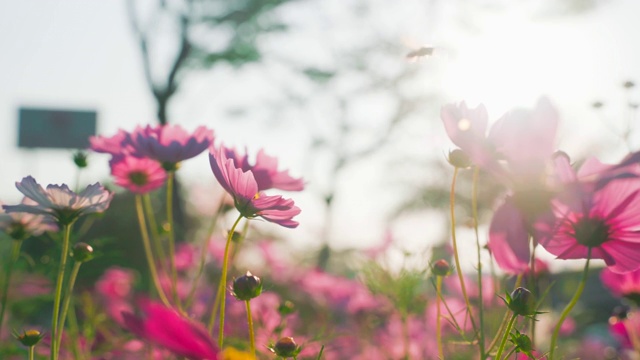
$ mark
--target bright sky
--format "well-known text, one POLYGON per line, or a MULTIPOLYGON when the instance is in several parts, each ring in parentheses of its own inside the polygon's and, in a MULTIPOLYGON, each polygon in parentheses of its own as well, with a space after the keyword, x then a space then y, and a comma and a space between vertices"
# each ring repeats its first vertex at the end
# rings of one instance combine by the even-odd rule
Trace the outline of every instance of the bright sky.
MULTIPOLYGON (((470 104, 485 103, 493 120, 513 106, 532 107, 539 95, 548 95, 560 109, 563 120, 560 145, 578 157, 595 151, 611 161, 618 159, 625 149, 589 106, 597 99, 605 103, 603 115, 614 126, 620 126, 628 96, 638 102, 637 91, 625 93, 620 86, 626 80, 640 80, 640 45, 638 41, 640 2, 633 0, 612 0, 604 2, 594 10, 579 14, 542 16, 538 1, 521 2, 522 7, 493 11, 470 2, 434 1, 434 12, 415 11, 412 5, 423 1, 407 1, 390 9, 380 8, 379 27, 369 31, 390 31, 398 36, 398 42, 430 43, 440 48, 440 55, 408 66, 432 66, 440 70, 433 79, 425 79, 425 87, 439 87, 446 101, 466 100, 470 104)), ((9 202, 20 200, 13 182, 32 174, 41 184, 73 182, 76 174, 69 159, 71 151, 17 149, 17 111, 20 106, 39 106, 57 108, 94 109, 98 111, 98 132, 111 135, 118 128, 132 129, 136 124, 154 121, 155 106, 144 81, 138 51, 130 30, 123 0, 102 1, 72 0, 0 1, 0 152, 3 164, 0 174, 0 199, 9 202)), ((172 113, 179 123, 190 130, 201 124, 211 126, 233 144, 250 144, 250 148, 265 147, 299 176, 305 167, 298 151, 287 146, 283 139, 295 137, 296 133, 264 136, 259 128, 254 132, 244 124, 233 127, 221 120, 220 105, 231 96, 239 98, 248 91, 253 95, 265 95, 265 88, 246 86, 247 76, 220 70, 189 81, 176 99, 172 113)), ((383 211, 376 211, 376 206, 362 206, 362 199, 380 191, 357 182, 342 185, 354 194, 354 201, 344 201, 344 214, 362 211, 364 218, 336 224, 337 228, 355 243, 364 239, 381 239, 383 211)), ((319 9, 327 10, 326 16, 342 26, 348 26, 350 19, 341 17, 341 1, 327 1, 321 6, 316 4, 298 23, 308 22, 312 33, 319 35, 330 22, 317 20, 312 14, 319 9)), ((206 156, 188 163, 182 173, 183 178, 212 179, 206 156)), ((443 132, 425 135, 424 150, 438 155, 449 149, 450 145, 443 132)), ((106 158, 96 158, 84 178, 84 182, 104 180, 108 174, 106 158)), ((425 223, 424 228, 398 229, 398 238, 407 239, 407 249, 424 246, 424 239, 411 240, 416 233, 427 231, 430 225, 425 223)), ((290 47, 304 54, 304 41, 311 44, 315 39, 303 39, 290 47)), ((301 222, 312 219, 312 213, 301 214, 301 222)), ((303 199, 301 204, 313 206, 317 200, 303 199)), ((357 28, 353 34, 360 34, 370 29, 357 28)))

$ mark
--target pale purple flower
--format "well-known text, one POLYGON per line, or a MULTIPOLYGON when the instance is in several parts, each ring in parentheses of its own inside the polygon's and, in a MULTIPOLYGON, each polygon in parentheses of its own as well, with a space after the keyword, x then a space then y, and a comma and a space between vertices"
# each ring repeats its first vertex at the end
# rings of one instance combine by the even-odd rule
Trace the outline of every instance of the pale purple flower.
POLYGON ((225 148, 222 146, 218 148, 212 148, 209 155, 211 167, 215 177, 221 185, 234 199, 234 203, 236 208, 244 217, 248 218, 261 217, 268 221, 273 222, 285 227, 294 228, 298 226, 298 222, 291 219, 300 213, 300 209, 294 205, 293 200, 284 198, 280 196, 273 196, 267 195, 259 190, 254 174, 250 170, 245 172, 234 160, 227 157, 225 148))
MULTIPOLYGON (((9 236, 16 240, 23 240, 30 236, 36 236, 40 235, 46 231, 57 231, 58 229, 53 218, 44 215, 40 215, 18 212, 7 214, 2 207, 2 202, 0 202, 0 229, 5 231, 9 236)), ((25 205, 36 205, 30 198, 25 197, 21 203, 25 205)))
POLYGON ((487 245, 491 253, 499 267, 506 272, 512 274, 520 274, 524 272, 529 268, 530 252, 529 231, 526 223, 519 209, 514 204, 511 198, 508 198, 495 212, 490 225, 489 232, 489 241, 487 245))
POLYGON ((251 171, 257 183, 259 191, 267 190, 273 188, 288 191, 300 191, 304 189, 304 183, 302 179, 293 177, 289 175, 288 170, 278 170, 278 162, 277 158, 267 155, 262 148, 259 150, 256 158, 255 164, 251 165, 247 155, 238 153, 234 148, 225 148, 226 156, 234 160, 237 167, 241 168, 244 172, 251 171))
POLYGON ((155 127, 148 125, 145 127, 138 127, 128 136, 132 149, 132 154, 139 157, 145 157, 156 160, 162 163, 166 166, 174 166, 178 163, 196 156, 204 151, 212 145, 214 136, 213 131, 203 126, 199 126, 191 135, 179 125, 159 125, 155 127))
POLYGON ((165 348, 175 354, 193 360, 217 360, 219 351, 213 339, 203 325, 181 315, 176 311, 154 302, 142 299, 139 303, 142 316, 137 317, 130 313, 123 313, 124 320, 128 329, 141 338, 165 348))
POLYGON ((21 182, 16 182, 16 188, 35 203, 31 204, 22 204, 10 206, 3 205, 4 210, 8 213, 15 213, 22 212, 39 215, 47 215, 51 216, 57 220, 59 224, 66 225, 70 224, 80 216, 93 213, 101 213, 107 209, 114 194, 111 193, 98 183, 89 186, 84 190, 78 194, 70 190, 66 184, 60 185, 48 185, 46 190, 40 185, 36 181, 32 176, 24 177, 21 182))

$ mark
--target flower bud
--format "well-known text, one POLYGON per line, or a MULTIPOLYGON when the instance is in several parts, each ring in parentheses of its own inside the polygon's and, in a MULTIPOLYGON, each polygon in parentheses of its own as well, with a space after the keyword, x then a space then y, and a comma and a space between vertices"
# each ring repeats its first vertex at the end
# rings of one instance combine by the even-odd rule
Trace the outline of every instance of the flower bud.
POLYGON ((458 149, 449 152, 448 159, 447 159, 450 164, 457 168, 467 168, 471 166, 471 161, 467 154, 465 154, 462 150, 458 149))
POLYGON ((260 277, 255 276, 249 271, 247 271, 246 275, 242 276, 233 280, 232 291, 233 296, 240 300, 247 301, 252 299, 260 295, 262 291, 262 285, 260 277))
POLYGON ((449 275, 451 271, 451 267, 447 261, 443 259, 441 259, 437 261, 432 265, 432 273, 437 276, 444 276, 442 277, 449 275))
POLYGON ((231 236, 231 241, 235 243, 241 242, 242 236, 241 232, 236 231, 235 230, 231 236))
POLYGON ((517 352, 521 352, 528 355, 530 358, 534 358, 532 353, 533 349, 533 345, 531 340, 526 334, 520 333, 516 328, 515 333, 516 334, 510 333, 511 341, 515 346, 517 352))
POLYGON ((29 347, 35 346, 44 336, 40 331, 32 329, 24 331, 22 335, 16 332, 13 333, 14 337, 23 345, 29 347))
POLYGON ((269 349, 273 352, 278 356, 285 358, 297 356, 301 349, 296 343, 292 337, 283 337, 272 347, 269 349))
POLYGON ((73 156, 73 160, 76 166, 81 169, 87 167, 88 165, 86 152, 82 151, 83 150, 78 150, 73 156))
POLYGON ((623 83, 623 87, 629 89, 633 88, 635 85, 636 84, 632 81, 626 81, 623 83))
POLYGON ((92 260, 94 256, 93 252, 93 248, 89 245, 80 241, 79 243, 75 244, 72 251, 72 256, 75 261, 82 262, 86 262, 92 260))
POLYGON ((512 312, 517 315, 526 316, 534 315, 536 312, 536 305, 535 300, 532 293, 528 290, 522 287, 518 287, 513 291, 508 299, 507 305, 512 312))
POLYGON ((281 316, 286 316, 291 314, 295 312, 295 306, 292 302, 287 300, 280 305, 279 304, 278 311, 281 316))

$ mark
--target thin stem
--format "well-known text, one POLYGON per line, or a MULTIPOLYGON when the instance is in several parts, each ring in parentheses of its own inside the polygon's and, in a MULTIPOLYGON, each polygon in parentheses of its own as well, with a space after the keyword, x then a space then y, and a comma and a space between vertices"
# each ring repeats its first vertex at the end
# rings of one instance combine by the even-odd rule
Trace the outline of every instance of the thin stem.
POLYGON ((441 301, 440 299, 442 291, 442 276, 437 276, 436 281, 436 307, 437 311, 436 324, 436 336, 438 352, 438 359, 443 360, 444 356, 442 340, 441 317, 441 301))
POLYGON ((67 224, 63 226, 63 243, 58 271, 54 296, 54 304, 51 329, 51 339, 50 356, 51 360, 57 360, 58 358, 59 347, 57 330, 59 325, 59 314, 61 299, 64 276, 66 268, 67 257, 69 256, 69 246, 72 224, 67 224))
POLYGON ((254 327, 253 323, 251 310, 250 305, 250 300, 245 300, 246 307, 248 324, 250 340, 250 351, 253 357, 254 359, 256 355, 255 348, 255 342, 254 327))
MULTIPOLYGON (((535 262, 535 252, 537 245, 533 237, 530 237, 532 246, 530 261, 529 282, 529 288, 534 298, 538 298, 538 288, 536 271, 535 262)), ((530 319, 530 330, 531 342, 535 349, 536 339, 535 334, 536 322, 537 322, 536 318, 537 314, 534 313, 530 319)))
MULTIPOLYGON (((487 354, 491 353, 492 349, 496 346, 499 339, 500 339, 500 335, 507 324, 509 319, 509 310, 507 309, 502 320, 497 332, 495 336, 489 345, 487 349, 487 354)), ((516 288, 520 287, 522 280, 522 274, 519 274, 516 279, 515 283, 514 288, 516 288)))
POLYGON ((205 264, 209 246, 211 238, 216 227, 217 222, 220 215, 224 206, 224 197, 222 197, 220 204, 216 213, 213 218, 209 227, 206 233, 205 238, 202 245, 199 262, 198 270, 194 279, 189 293, 186 300, 185 305, 186 308, 189 308, 193 301, 198 284, 204 272, 205 264))
POLYGON ((168 226, 169 244, 169 252, 171 275, 170 273, 171 281, 171 293, 174 301, 180 311, 182 308, 180 300, 177 291, 177 271, 175 261, 175 236, 173 214, 173 190, 174 185, 175 171, 168 171, 167 186, 166 209, 166 213, 168 226))
POLYGON ((475 167, 473 175, 472 190, 472 212, 476 242, 477 254, 477 265, 478 297, 481 301, 478 301, 479 317, 479 347, 481 356, 481 360, 485 358, 484 320, 483 291, 482 281, 483 281, 482 271, 481 250, 478 226, 478 187, 479 167, 475 167))
POLYGON ((149 226, 152 240, 154 245, 155 250, 159 258, 160 262, 164 261, 166 259, 166 255, 163 247, 161 241, 159 232, 150 197, 148 193, 147 193, 142 196, 144 205, 145 215, 149 222, 149 226))
MULTIPOLYGON (((69 332, 70 340, 72 344, 72 350, 74 355, 74 359, 84 359, 85 357, 82 350, 80 349, 80 345, 78 341, 79 328, 76 314, 75 305, 73 299, 72 299, 70 307, 71 311, 68 314, 69 332)), ((90 340, 86 339, 86 343, 90 340)))
POLYGON ((551 345, 549 353, 549 360, 553 360, 557 342, 558 334, 559 336, 560 329, 564 321, 579 299, 584 289, 588 275, 589 266, 592 248, 589 247, 586 264, 585 265, 581 280, 572 299, 567 305, 561 314, 560 318, 554 329, 553 334, 551 340, 551 345))
POLYGON ((0 320, 0 336, 1 332, 8 299, 8 291, 10 284, 11 277, 14 266, 18 258, 20 253, 20 249, 22 242, 21 240, 13 240, 10 259, 7 267, 3 284, 1 301, 0 320))
POLYGON ((495 360, 500 360, 510 333, 517 318, 517 314, 513 313, 505 331, 504 335, 501 342, 496 355, 495 360))
POLYGON ((139 225, 146 257, 153 283, 160 298, 164 305, 171 308, 171 305, 164 292, 160 283, 151 248, 149 238, 149 236, 144 216, 141 196, 136 194, 136 207, 139 225))
POLYGON ((62 307, 62 311, 57 331, 57 338, 56 340, 57 344, 61 344, 62 335, 69 307, 70 302, 73 294, 73 290, 79 271, 82 262, 75 261, 72 269, 70 277, 68 281, 67 288, 63 299, 62 307))
POLYGON ((225 248, 224 256, 220 286, 221 293, 220 298, 220 309, 219 332, 219 347, 223 349, 224 337, 224 326, 225 314, 226 292, 227 271, 229 254, 229 248, 236 228, 243 216, 240 214, 232 226, 228 234, 226 243, 225 248))
POLYGON ((452 244, 455 263, 463 297, 466 305, 466 310, 471 322, 476 338, 478 337, 477 327, 474 319, 472 315, 471 306, 467 292, 463 275, 460 264, 459 256, 456 237, 455 205, 455 187, 458 171, 457 166, 454 170, 450 192, 450 206, 451 228, 452 244))
POLYGON ((509 355, 510 356, 516 351, 517 347, 513 347, 505 356, 504 358, 507 359, 509 359, 509 355))
POLYGON ((34 344, 34 346, 30 346, 29 349, 29 360, 34 360, 34 356, 35 350, 34 352, 35 346, 34 344))

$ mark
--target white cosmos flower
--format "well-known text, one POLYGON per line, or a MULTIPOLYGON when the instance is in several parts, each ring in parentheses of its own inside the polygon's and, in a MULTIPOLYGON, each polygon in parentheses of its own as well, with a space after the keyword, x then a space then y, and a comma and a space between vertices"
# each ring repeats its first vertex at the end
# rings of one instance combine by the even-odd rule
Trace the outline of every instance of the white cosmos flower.
POLYGON ((75 221, 78 217, 86 214, 103 212, 107 209, 113 196, 114 195, 98 183, 89 186, 78 194, 70 190, 66 184, 60 185, 48 185, 46 189, 39 185, 33 177, 29 176, 24 178, 20 182, 16 182, 17 189, 27 197, 35 202, 31 205, 25 203, 11 206, 3 205, 4 210, 8 213, 24 212, 39 215, 49 215, 53 217, 62 225, 67 225, 75 221))

